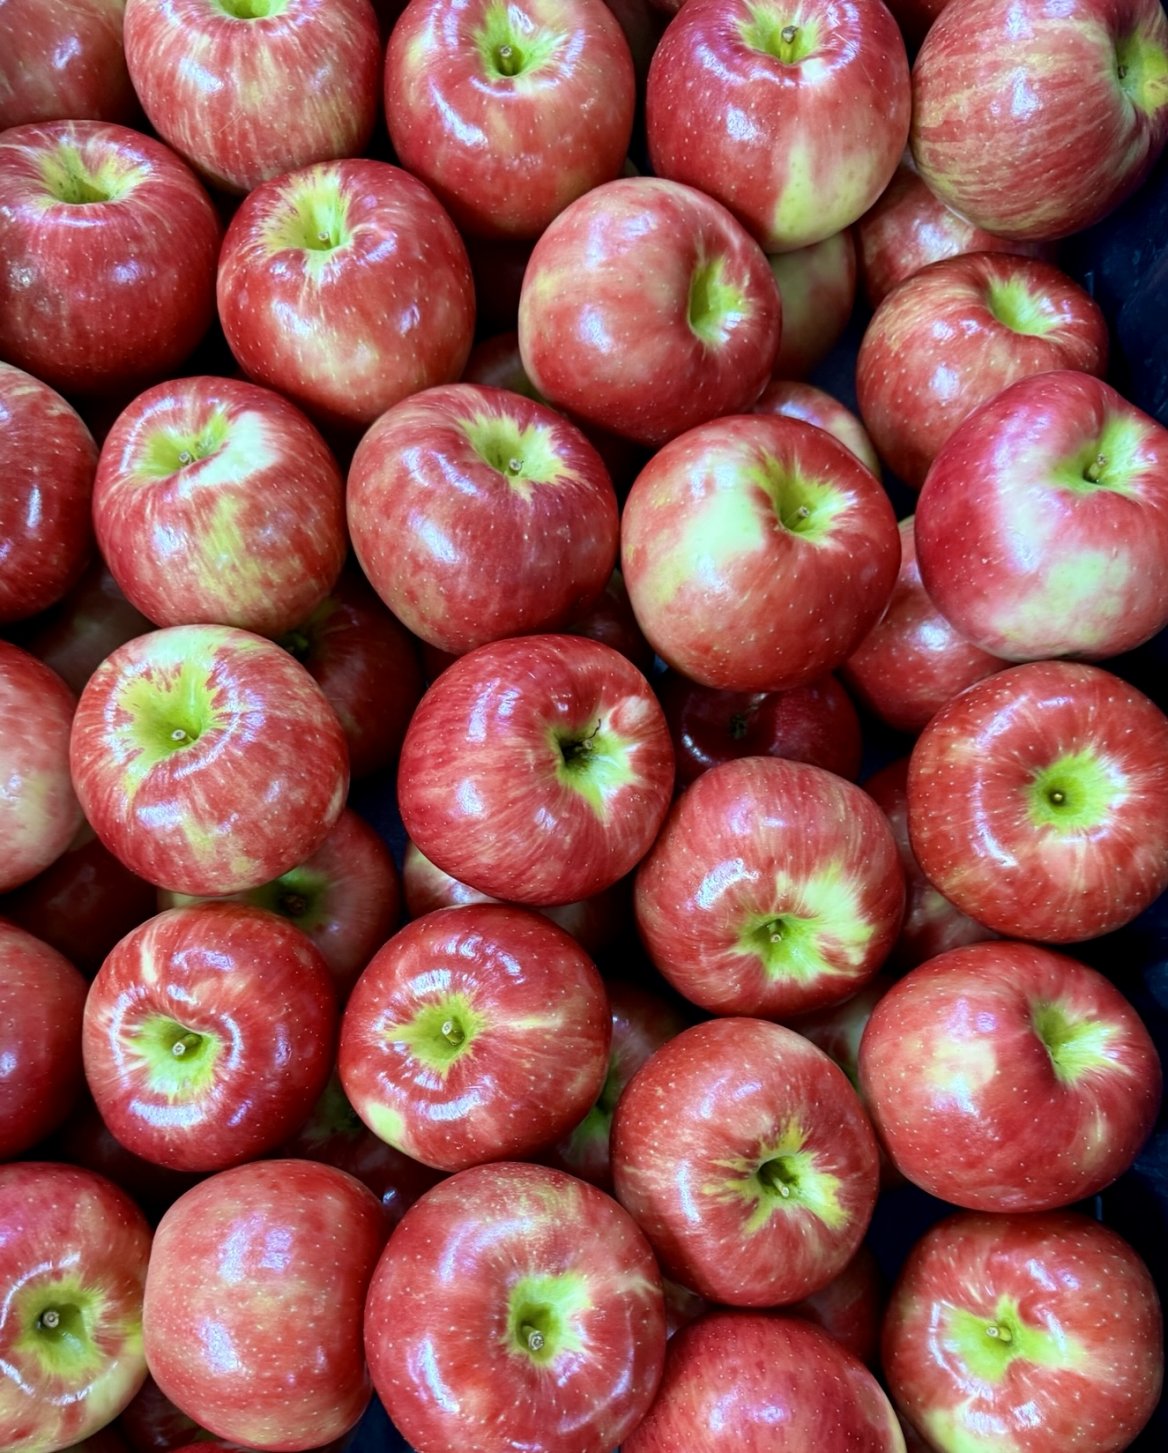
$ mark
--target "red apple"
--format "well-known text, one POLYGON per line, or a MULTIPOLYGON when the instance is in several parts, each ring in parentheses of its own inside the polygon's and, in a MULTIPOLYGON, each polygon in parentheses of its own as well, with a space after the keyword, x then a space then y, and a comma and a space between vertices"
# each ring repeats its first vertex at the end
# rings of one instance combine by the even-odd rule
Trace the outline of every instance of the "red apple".
POLYGON ((534 249, 524 277, 518 325, 522 359, 528 375, 545 399, 583 420, 647 445, 656 445, 704 421, 750 407, 769 379, 780 336, 781 310, 777 287, 759 247, 720 204, 692 188, 649 177, 608 182, 572 204, 547 228, 534 249))
POLYGON ((4 725, 0 741, 0 892, 5 892, 34 878, 65 852, 83 816, 71 783, 69 763, 69 738, 75 703, 73 695, 55 673, 21 649, 0 640, 0 720, 4 725))
POLYGON ((864 335, 857 362, 857 396, 864 423, 882 459, 908 486, 919 488, 937 454, 964 418, 1017 380, 1058 369, 1075 369, 1096 375, 1104 372, 1108 351, 1107 323, 1100 308, 1077 284, 1049 263, 997 253, 974 253, 938 262, 913 275, 883 300, 864 335))
MULTIPOLYGON (((130 1197, 153 1225, 173 1202, 201 1179, 198 1174, 173 1170, 143 1159, 127 1149, 110 1131, 89 1096, 85 1094, 80 1105, 48 1143, 53 1157, 93 1172, 112 1182, 130 1197)), ((182 1437, 171 1440, 170 1447, 188 1440, 182 1437)), ((131 1436, 131 1443, 138 1446, 131 1436)))
POLYGON ((858 1068, 860 1047, 864 1031, 875 1006, 891 987, 892 980, 881 974, 867 983, 858 991, 846 1000, 818 1011, 792 1017, 788 1026, 809 1040, 826 1054, 842 1069, 853 1086, 862 1096, 858 1068))
POLYGON ((354 990, 344 1014, 338 1064, 344 1092, 363 1121, 382 1139, 413 1158, 441 1170, 453 1171, 488 1161, 527 1156, 549 1146, 581 1120, 598 1095, 605 1079, 611 1035, 610 1011, 603 983, 590 959, 567 933, 532 912, 502 904, 472 904, 440 910, 406 926, 375 955, 354 990))
POLYGON ((362 1310, 369 1280, 384 1240, 383 1218, 377 1198, 349 1174, 309 1161, 258 1161, 219 1173, 198 1184, 169 1209, 157 1230, 146 1283, 143 1325, 151 1373, 165 1395, 214 1434, 255 1447, 297 1453, 341 1436, 356 1424, 369 1401, 370 1387, 361 1347, 362 1310))
MULTIPOLYGON (((224 238, 218 281, 219 316, 230 348, 247 376, 283 394, 315 416, 350 429, 362 429, 411 392, 459 378, 469 352, 474 324, 474 294, 466 251, 450 219, 427 188, 399 168, 370 160, 347 160, 304 168, 261 185, 242 203, 224 238)), ((293 0, 299 6, 324 0, 293 0)))
POLYGON ((90 119, 124 123, 134 120, 138 107, 127 69, 123 45, 123 14, 126 0, 74 0, 46 5, 42 0, 8 0, 0 10, 0 52, 7 58, 0 84, 0 130, 35 122, 75 119, 90 119))
POLYGON ((93 121, 64 121, 13 128, 0 138, 0 355, 66 394, 113 393, 177 370, 199 341, 213 318, 215 269, 220 239, 219 222, 209 197, 191 171, 166 147, 125 127, 93 121))
POLYGON ((1168 626, 1168 430, 1095 378, 1065 370, 1020 381, 991 400, 955 432, 940 454, 918 507, 915 530, 922 581, 932 600, 963 636, 983 649, 1014 660, 1072 654, 1099 659, 1131 650, 1168 626))
POLYGON ((619 653, 600 643, 576 636, 532 636, 490 643, 453 663, 427 691, 409 727, 399 763, 398 797, 405 830, 426 856, 456 878, 498 899, 539 906, 570 902, 599 893, 625 876, 646 853, 666 813, 673 784, 673 756, 665 720, 645 678, 619 653))
POLYGON ((697 685, 675 672, 667 672, 656 685, 671 733, 677 762, 678 783, 685 786, 713 767, 737 758, 771 756, 813 764, 852 780, 859 774, 861 751, 860 724, 852 703, 838 683, 830 676, 786 692, 741 692, 721 691, 697 685))
POLYGON ((623 1444, 623 1453, 676 1453, 682 1449, 733 1449, 735 1453, 803 1453, 811 1448, 852 1453, 904 1453, 904 1443, 894 1411, 871 1372, 821 1330, 797 1318, 717 1310, 683 1329, 670 1342, 660 1394, 643 1423, 623 1444))
POLYGON ((817 367, 831 352, 849 321, 855 300, 857 267, 855 243, 851 230, 846 229, 807 246, 769 258, 783 304, 782 337, 773 367, 774 378, 786 380, 800 379, 817 367))
POLYGON ((518 333, 510 329, 484 338, 473 348, 463 372, 461 381, 509 391, 539 400, 538 392, 525 372, 519 350, 518 333))
POLYGON ((929 881, 962 911, 1003 935, 1066 944, 1098 936, 1128 923, 1168 888, 1168 718, 1146 697, 1111 674, 1083 664, 1044 662, 1011 668, 970 687, 933 718, 913 749, 908 778, 908 821, 913 852, 929 881))
POLYGON ((227 894, 258 887, 307 859, 321 846, 343 808, 348 782, 345 740, 334 713, 307 671, 276 645, 249 633, 225 627, 185 626, 155 632, 123 645, 99 667, 82 694, 73 723, 70 756, 73 780, 87 817, 107 848, 134 872, 159 887, 196 896, 227 894))
POLYGON ((247 193, 264 181, 310 163, 360 154, 371 138, 377 109, 380 45, 376 19, 368 0, 126 0, 125 45, 130 75, 147 116, 158 134, 221 188, 247 193))
POLYGON ((1050 1210, 1094 1195, 1128 1169, 1153 1129, 1160 1106, 1162 1078, 1155 1047, 1135 1008, 1102 975, 1070 958, 1028 945, 996 941, 958 948, 916 968, 879 1001, 865 1029, 859 1056, 863 1094, 883 1144, 902 1175, 931 1194, 965 1208, 998 1212, 1050 1210))
POLYGON ((628 658, 647 677, 653 669, 654 653, 639 629, 620 570, 614 570, 602 594, 569 624, 566 632, 585 636, 609 646, 628 658))
MULTIPOLYGON (((6 482, 0 498, 0 623, 18 620, 41 612, 62 598, 80 576, 92 547, 90 504, 98 453, 92 437, 79 415, 59 394, 24 371, 0 362, 0 472, 6 482)), ((6 13, 0 10, 0 46, 6 13)))
POLYGON ((539 1448, 540 1453, 606 1453, 629 1436, 649 1408, 660 1378, 666 1341, 661 1280, 648 1245, 629 1216, 600 1191, 553 1169, 502 1162, 467 1170, 435 1187, 407 1212, 375 1271, 366 1308, 365 1343, 374 1385, 390 1416, 417 1453, 441 1453, 468 1446, 481 1453, 539 1448))
POLYGON ((590 189, 620 176, 634 123, 635 81, 632 59, 620 25, 603 0, 527 0, 504 7, 495 0, 412 0, 391 34, 385 66, 385 108, 390 137, 402 165, 433 189, 463 232, 491 237, 536 238, 563 208, 590 189))
POLYGON ((791 1313, 814 1323, 859 1361, 875 1367, 878 1359, 881 1318, 881 1279, 876 1257, 863 1243, 853 1258, 837 1276, 823 1288, 790 1308, 791 1313))
POLYGON ((878 1161, 876 1141, 854 1089, 830 1059, 803 1037, 778 1025, 742 1018, 714 1020, 688 1029, 661 1047, 631 1080, 615 1109, 611 1154, 616 1195, 648 1236, 666 1274, 710 1300, 736 1306, 770 1306, 798 1301, 832 1281, 856 1252, 867 1227, 877 1195, 878 1161))
POLYGON ((357 447, 348 476, 347 513, 354 549, 366 576, 389 608, 418 638, 458 655, 500 637, 563 628, 604 590, 616 561, 619 533, 617 500, 602 460, 578 429, 550 408, 506 390, 462 383, 425 391, 394 406, 373 425, 357 447))
POLYGON ((656 174, 701 188, 728 206, 769 252, 789 252, 838 233, 869 209, 891 178, 908 137, 910 102, 909 70, 903 39, 891 15, 879 0, 804 0, 795 8, 780 0, 690 0, 665 32, 651 63, 646 94, 646 126, 650 159, 656 174))
POLYGON ((338 578, 346 553, 343 482, 335 459, 309 420, 277 394, 244 382, 203 376, 163 383, 143 393, 120 415, 103 444, 93 495, 93 516, 100 550, 128 600, 156 625, 221 624, 276 636, 287 630, 320 604, 338 578))
MULTIPOLYGON (((870 712, 895 730, 917 735, 938 711, 965 688, 1003 668, 1006 663, 971 644, 953 628, 925 593, 917 557, 914 516, 899 523, 901 550, 899 574, 884 615, 841 668, 841 674, 854 695, 870 712)), ((971 479, 969 489, 978 487, 971 479)))
POLYGON ((100 556, 93 561, 74 588, 59 604, 37 620, 24 642, 25 648, 57 673, 78 696, 99 664, 120 645, 151 630, 151 623, 126 600, 100 556))
POLYGON ((1154 1282, 1140 1258, 1113 1230, 1075 1214, 1055 1213, 1029 1216, 956 1215, 932 1228, 911 1252, 894 1289, 883 1332, 883 1364, 890 1388, 901 1410, 926 1433, 930 1447, 967 1453, 1117 1453, 1130 1445, 1157 1405, 1163 1378, 1163 1321, 1154 1282))
POLYGON ((61 1124, 71 1111, 82 1085, 80 1053, 81 1022, 87 987, 80 973, 59 952, 14 924, 0 918, 0 1160, 8 1160, 24 1153, 61 1124))
POLYGON ((9 1453, 56 1453, 100 1430, 121 1412, 141 1386, 147 1373, 142 1344, 143 1290, 151 1248, 149 1227, 134 1204, 108 1180, 72 1166, 21 1161, 0 1167, 0 1386, 0 1445, 9 1453))
POLYGON ((835 398, 812 385, 795 380, 774 379, 753 407, 752 413, 779 415, 797 419, 825 430, 848 448, 878 479, 881 475, 881 466, 874 447, 859 418, 835 398))
POLYGON ((1104 217, 1141 183, 1168 141, 1168 95, 1162 82, 1168 66, 1168 21, 1158 0, 1069 0, 1051 7, 1046 0, 952 0, 930 30, 913 68, 912 150, 918 170, 933 192, 977 226, 1007 237, 1046 241, 1075 233, 1104 217))
POLYGON ((637 478, 622 516, 622 568, 637 620, 649 641, 668 664, 702 685, 738 691, 781 691, 813 681, 842 663, 881 617, 895 582, 900 547, 893 510, 877 480, 846 447, 820 429, 791 418, 759 415, 723 419, 693 430, 660 450, 637 478))

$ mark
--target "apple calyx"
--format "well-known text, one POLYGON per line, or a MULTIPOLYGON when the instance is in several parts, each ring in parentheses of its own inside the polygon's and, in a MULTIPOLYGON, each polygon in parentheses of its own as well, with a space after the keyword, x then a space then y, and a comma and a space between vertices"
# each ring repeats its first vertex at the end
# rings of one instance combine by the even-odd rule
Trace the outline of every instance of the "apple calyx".
POLYGON ((1116 75, 1120 88, 1135 107, 1149 115, 1154 115, 1168 104, 1168 52, 1136 31, 1120 39, 1115 44, 1116 75))
POLYGON ((423 1005, 407 1023, 389 1027, 385 1031, 387 1042, 406 1046, 413 1057, 426 1067, 444 1076, 458 1059, 470 1052, 486 1022, 465 994, 451 993, 423 1005))
POLYGON ((722 257, 699 260, 691 276, 687 308, 688 325, 695 336, 708 346, 715 347, 723 345, 737 326, 749 315, 750 307, 742 291, 727 276, 726 260, 722 257))
POLYGON ((1054 829, 1067 836, 1090 830, 1105 821, 1114 808, 1117 796, 1122 792, 1123 781, 1093 752, 1078 752, 1065 755, 1034 774, 1029 787, 1031 820, 1037 825, 1054 829))
POLYGON ((505 1343, 514 1354, 528 1357, 539 1366, 546 1366, 565 1353, 581 1353, 584 1349, 578 1330, 578 1317, 592 1305, 583 1278, 575 1274, 566 1272, 552 1275, 529 1275, 519 1278, 511 1289, 508 1299, 505 1343))
POLYGON ((1099 1020, 1077 1017, 1056 1002, 1039 1002, 1032 1007, 1032 1022, 1036 1033, 1046 1049, 1057 1079, 1064 1084, 1072 1084, 1092 1070, 1112 1065, 1108 1049, 1115 1032, 1112 1027, 1099 1020))
POLYGON ((772 6, 762 3, 748 4, 749 18, 740 23, 739 32, 744 43, 754 51, 770 56, 785 65, 794 65, 809 57, 817 47, 818 37, 814 26, 797 24, 786 18, 772 6))
POLYGON ((528 76, 544 67, 555 55, 568 36, 543 27, 521 31, 513 22, 508 5, 498 0, 487 9, 481 27, 475 32, 474 41, 484 71, 488 79, 508 81, 528 76))
POLYGON ((1039 337, 1045 336, 1057 330, 1060 321, 1049 305, 1049 300, 1033 291, 1018 277, 992 279, 986 286, 985 303, 992 316, 1005 327, 1018 334, 1039 337))

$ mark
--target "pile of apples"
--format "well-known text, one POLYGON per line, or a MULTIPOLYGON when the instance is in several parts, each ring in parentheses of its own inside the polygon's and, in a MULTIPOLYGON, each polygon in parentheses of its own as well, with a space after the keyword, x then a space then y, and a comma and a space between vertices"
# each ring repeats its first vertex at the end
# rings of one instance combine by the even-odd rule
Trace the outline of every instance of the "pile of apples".
POLYGON ((416 1453, 1117 1453, 1154 1415, 1164 1374, 1161 1306, 1149 1269, 1090 1203, 1133 1164, 1161 1112, 1161 1068, 1150 1032, 1089 945, 1154 911, 1168 888, 1168 717, 1114 663, 1168 628, 1168 431, 1107 384, 1108 327, 1098 304, 1057 266, 1057 242, 1103 218, 1144 181, 1168 142, 1168 19, 1151 0, 639 0, 5 0, 0 22, 0 1451, 339 1448, 374 1392, 416 1453), (928 1212, 887 1298, 866 1236, 883 1190, 928 1212), (859 276, 872 309, 855 368, 859 416, 806 381, 852 317, 859 276))

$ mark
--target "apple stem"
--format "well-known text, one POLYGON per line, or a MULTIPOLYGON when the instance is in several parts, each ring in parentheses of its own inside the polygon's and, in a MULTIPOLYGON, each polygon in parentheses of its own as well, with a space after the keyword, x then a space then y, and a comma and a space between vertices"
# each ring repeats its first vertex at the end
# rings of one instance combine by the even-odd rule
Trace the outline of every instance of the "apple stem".
POLYGON ((171 1052, 174 1057, 181 1059, 191 1050, 197 1047, 201 1042, 201 1036, 193 1032, 188 1032, 172 1044, 171 1052))
POLYGON ((1013 1339, 1012 1334, 1009 1329, 995 1323, 986 1327, 986 1335, 1007 1345, 1011 1343, 1013 1339))
POLYGON ((796 49, 800 36, 800 27, 789 23, 781 29, 780 36, 779 59, 785 63, 792 63, 799 58, 796 53, 796 49))
POLYGON ((441 1025, 441 1032, 444 1038, 454 1047, 460 1046, 465 1041, 465 1033, 461 1026, 453 1019, 448 1019, 441 1025))
POLYGON ((1060 806, 1066 803, 1066 793, 1060 789, 1053 789, 1048 794, 1048 799, 1053 806, 1060 806))
POLYGON ((524 1339, 529 1350, 533 1352, 539 1352, 545 1345, 545 1337, 537 1328, 525 1323, 520 1329, 521 1334, 524 1339))
POLYGON ((182 728, 176 728, 170 733, 172 741, 179 743, 189 740, 188 733, 182 728))
POLYGON ((179 465, 186 466, 193 462, 194 457, 190 450, 183 449, 178 456, 179 465))
POLYGON ((1084 479, 1091 483, 1098 483, 1108 462, 1105 456, 1100 453, 1095 460, 1084 469, 1084 479))
POLYGON ((523 463, 522 459, 512 458, 508 461, 507 469, 510 474, 517 477, 523 470, 523 463))
POLYGON ((792 1194, 792 1189, 781 1161, 772 1160, 763 1163, 759 1168, 757 1174, 759 1179, 767 1188, 777 1192, 782 1199, 789 1199, 792 1194))
POLYGON ((1128 76, 1128 66, 1124 64, 1120 64, 1117 68, 1118 79, 1122 81, 1128 76))
POLYGON ((512 45, 505 43, 496 48, 496 66, 502 76, 513 77, 518 74, 522 66, 522 58, 512 45))
POLYGON ((60 1324, 60 1315, 59 1311, 53 1308, 44 1310, 38 1319, 38 1325, 42 1328, 48 1330, 54 1330, 58 1328, 60 1324))

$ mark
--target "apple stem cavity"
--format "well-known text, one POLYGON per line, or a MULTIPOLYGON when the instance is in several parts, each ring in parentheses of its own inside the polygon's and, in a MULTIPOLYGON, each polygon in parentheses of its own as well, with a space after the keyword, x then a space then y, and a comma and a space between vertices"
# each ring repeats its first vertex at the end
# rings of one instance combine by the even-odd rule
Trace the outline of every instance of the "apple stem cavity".
POLYGON ((782 1199, 788 1199, 792 1196, 796 1178, 791 1168, 781 1156, 760 1164, 757 1174, 760 1183, 767 1189, 777 1193, 782 1199))

